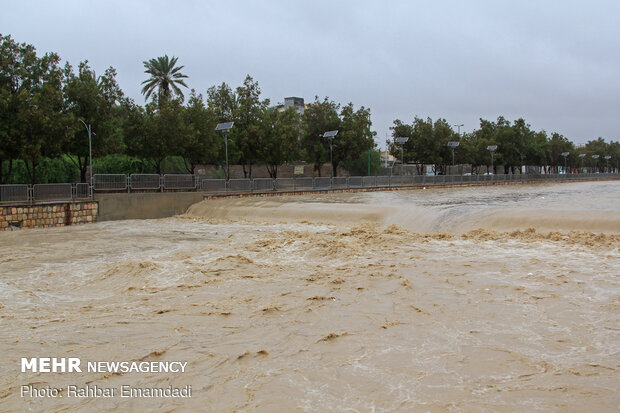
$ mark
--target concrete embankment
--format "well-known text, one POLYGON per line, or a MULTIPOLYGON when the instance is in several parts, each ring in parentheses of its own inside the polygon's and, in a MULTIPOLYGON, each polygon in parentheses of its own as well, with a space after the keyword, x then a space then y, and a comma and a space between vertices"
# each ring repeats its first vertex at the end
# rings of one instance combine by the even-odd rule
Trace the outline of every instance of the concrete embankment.
POLYGON ((105 221, 135 219, 148 219, 165 218, 184 213, 189 207, 189 206, 202 200, 204 196, 201 192, 170 192, 166 193, 118 193, 96 194, 95 199, 99 204, 99 221, 105 221))
POLYGON ((230 197, 242 198, 247 197, 262 197, 327 193, 410 190, 428 188, 447 188, 451 187, 460 188, 470 186, 508 185, 520 184, 525 185, 540 183, 551 183, 596 181, 593 179, 583 179, 559 180, 487 181, 460 183, 427 183, 403 186, 354 188, 288 191, 289 190, 225 193, 179 192, 149 193, 99 193, 95 195, 95 199, 99 204, 99 221, 121 220, 128 219, 149 219, 164 218, 185 213, 190 206, 203 200, 230 197))

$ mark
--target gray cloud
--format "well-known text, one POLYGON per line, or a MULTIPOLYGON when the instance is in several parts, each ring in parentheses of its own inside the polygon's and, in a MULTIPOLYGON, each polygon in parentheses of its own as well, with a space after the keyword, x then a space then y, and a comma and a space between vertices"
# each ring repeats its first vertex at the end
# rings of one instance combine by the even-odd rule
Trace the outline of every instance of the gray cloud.
POLYGON ((40 52, 55 51, 74 65, 87 58, 98 72, 114 65, 125 93, 141 103, 140 82, 145 78, 142 61, 165 54, 177 56, 189 78, 188 84, 203 94, 209 86, 225 82, 236 87, 248 73, 259 81, 264 95, 275 103, 292 94, 310 101, 315 95, 328 96, 339 102, 371 107, 378 142, 382 144, 394 118, 410 122, 414 116, 445 117, 451 124, 464 123, 466 132, 478 127, 478 118, 495 119, 499 114, 511 119, 523 117, 537 130, 556 131, 579 143, 601 136, 618 141, 617 121, 620 104, 620 30, 616 21, 620 8, 618 1, 579 2, 575 1, 532 1, 510 2, 486 1, 329 1, 299 2, 289 1, 166 2, 140 1, 21 1, 3 5, 0 26, 3 34, 10 34, 18 41, 34 44, 40 52))

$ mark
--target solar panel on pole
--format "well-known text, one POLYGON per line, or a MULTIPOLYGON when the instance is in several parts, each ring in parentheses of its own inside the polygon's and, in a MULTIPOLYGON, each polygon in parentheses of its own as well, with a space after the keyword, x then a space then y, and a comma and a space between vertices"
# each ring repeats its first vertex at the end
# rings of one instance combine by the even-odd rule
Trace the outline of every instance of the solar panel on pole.
POLYGON ((235 122, 226 122, 217 124, 215 131, 219 131, 228 132, 233 127, 234 123, 235 122))
POLYGON ((394 140, 395 143, 400 145, 401 147, 401 163, 402 175, 404 175, 404 144, 408 141, 409 137, 395 137, 394 140))
POLYGON ((497 149, 497 145, 491 145, 487 146, 487 151, 488 149, 491 153, 492 162, 491 169, 493 172, 491 173, 494 173, 494 151, 498 150, 497 149))
POLYGON ((228 154, 228 143, 227 134, 233 126, 235 122, 226 122, 222 123, 218 123, 215 129, 216 131, 220 131, 224 134, 225 142, 225 146, 226 166, 226 181, 230 180, 229 179, 229 175, 228 154))
POLYGON ((451 141, 447 143, 447 146, 451 149, 452 153, 452 165, 454 168, 455 164, 454 153, 455 148, 459 146, 460 144, 460 142, 456 141, 451 141))
POLYGON ((564 173, 566 173, 567 165, 567 157, 569 156, 570 152, 563 152, 562 151, 561 156, 563 156, 565 160, 565 164, 564 173))
POLYGON ((333 141, 334 137, 338 134, 338 130, 331 130, 333 131, 328 131, 324 132, 323 137, 328 139, 330 144, 330 157, 331 169, 332 169, 331 173, 332 179, 334 175, 333 156, 333 141))

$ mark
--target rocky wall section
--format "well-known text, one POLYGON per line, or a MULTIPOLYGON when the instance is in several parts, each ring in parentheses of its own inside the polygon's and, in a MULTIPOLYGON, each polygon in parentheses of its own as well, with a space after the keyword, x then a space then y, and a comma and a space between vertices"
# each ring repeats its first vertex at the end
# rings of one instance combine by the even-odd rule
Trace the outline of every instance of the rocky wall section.
POLYGON ((0 231, 10 230, 20 228, 44 228, 77 225, 96 222, 98 214, 98 203, 93 201, 83 201, 79 202, 66 202, 42 204, 32 204, 0 206, 0 231))

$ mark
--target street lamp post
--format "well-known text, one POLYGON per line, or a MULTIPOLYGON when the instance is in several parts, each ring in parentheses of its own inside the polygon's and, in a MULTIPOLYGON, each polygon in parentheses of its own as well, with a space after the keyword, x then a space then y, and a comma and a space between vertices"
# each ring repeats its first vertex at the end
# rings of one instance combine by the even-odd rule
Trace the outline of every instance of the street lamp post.
POLYGON ((491 158, 492 162, 491 165, 492 175, 494 172, 494 153, 497 149, 497 145, 489 145, 488 147, 487 145, 487 150, 489 150, 491 154, 491 158))
POLYGON ((457 124, 453 125, 453 126, 457 127, 458 131, 459 138, 461 137, 460 130, 460 128, 464 126, 464 124, 457 124))
POLYGON ((394 143, 400 145, 401 149, 401 175, 404 175, 404 144, 408 141, 409 137, 398 137, 394 138, 394 143))
POLYGON ((566 175, 567 161, 567 157, 569 156, 569 152, 565 152, 561 153, 561 157, 562 155, 564 158, 564 162, 565 166, 564 168, 564 172, 566 175))
MULTIPOLYGON (((451 172, 454 172, 455 160, 455 148, 459 146, 460 143, 456 141, 451 141, 446 145, 451 148, 452 154, 452 163, 453 171, 451 172)), ((461 125, 456 125, 459 126, 463 126, 461 125)))
POLYGON ((225 141, 226 173, 226 181, 229 181, 229 174, 228 151, 228 140, 227 135, 230 131, 234 124, 234 122, 227 122, 223 123, 218 123, 215 129, 216 131, 220 131, 223 133, 225 141))
POLYGON ((88 134, 89 144, 89 176, 90 186, 92 187, 93 183, 92 158, 92 132, 91 125, 89 124, 87 125, 84 121, 80 119, 81 123, 82 122, 86 129, 88 134))
POLYGON ((330 156, 331 172, 331 176, 332 180, 334 176, 333 153, 333 141, 334 137, 338 134, 338 130, 331 130, 333 131, 328 131, 323 134, 323 137, 328 139, 330 147, 330 156))
POLYGON ((606 160, 606 172, 609 173, 609 161, 611 158, 612 157, 608 155, 603 158, 606 160))
POLYGON ((524 157, 523 153, 517 150, 518 155, 519 154, 521 161, 521 168, 520 173, 523 173, 524 169, 525 169, 523 163, 524 157))
POLYGON ((599 157, 601 157, 597 154, 593 155, 592 156, 592 157, 595 161, 594 173, 598 172, 597 171, 597 163, 599 157))
POLYGON ((587 154, 583 153, 578 155, 581 161, 580 166, 580 173, 583 173, 583 161, 586 155, 587 154))

